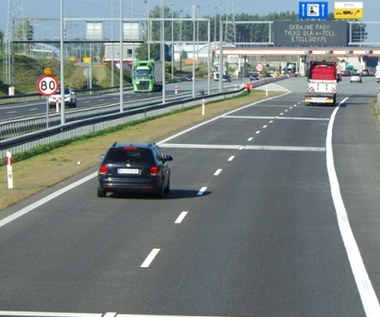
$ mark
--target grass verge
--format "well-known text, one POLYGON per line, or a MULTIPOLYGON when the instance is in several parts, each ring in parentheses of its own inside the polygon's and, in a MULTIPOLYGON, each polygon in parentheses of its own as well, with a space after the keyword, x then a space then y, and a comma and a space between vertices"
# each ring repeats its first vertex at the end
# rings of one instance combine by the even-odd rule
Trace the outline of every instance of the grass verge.
POLYGON ((265 91, 253 91, 248 95, 219 102, 207 104, 205 115, 202 116, 200 106, 187 110, 170 114, 143 122, 120 127, 109 132, 78 139, 68 144, 62 144, 58 147, 45 148, 38 154, 34 153, 25 155, 12 163, 14 189, 8 189, 6 166, 1 165, 0 190, 0 211, 30 196, 78 173, 97 166, 100 161, 99 156, 105 152, 114 141, 156 142, 165 137, 186 128, 216 116, 262 99, 280 94, 279 92, 269 92, 267 97, 265 91))

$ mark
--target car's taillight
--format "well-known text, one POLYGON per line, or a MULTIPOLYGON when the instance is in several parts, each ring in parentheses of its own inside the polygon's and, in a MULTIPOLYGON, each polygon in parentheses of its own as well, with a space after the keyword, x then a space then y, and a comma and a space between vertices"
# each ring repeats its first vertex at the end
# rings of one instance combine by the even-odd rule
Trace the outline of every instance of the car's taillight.
POLYGON ((101 165, 99 169, 99 174, 107 174, 107 166, 105 165, 101 165))
POLYGON ((159 168, 156 166, 151 166, 150 170, 150 174, 153 176, 157 176, 159 172, 159 168))

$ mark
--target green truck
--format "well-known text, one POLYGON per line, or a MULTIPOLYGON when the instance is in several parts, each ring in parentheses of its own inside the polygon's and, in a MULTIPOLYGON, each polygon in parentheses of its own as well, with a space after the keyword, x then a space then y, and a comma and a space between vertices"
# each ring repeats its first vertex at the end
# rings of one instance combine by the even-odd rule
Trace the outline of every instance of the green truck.
POLYGON ((133 86, 134 92, 145 92, 162 91, 163 84, 162 81, 162 61, 137 61, 135 64, 132 82, 133 86))

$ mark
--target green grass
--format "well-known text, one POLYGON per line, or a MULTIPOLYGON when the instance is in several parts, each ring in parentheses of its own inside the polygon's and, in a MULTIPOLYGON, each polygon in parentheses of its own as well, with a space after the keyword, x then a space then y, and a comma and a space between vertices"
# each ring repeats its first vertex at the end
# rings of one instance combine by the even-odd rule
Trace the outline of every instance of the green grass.
MULTIPOLYGON (((23 55, 15 55, 14 60, 15 88, 15 94, 37 93, 36 84, 38 78, 44 74, 44 69, 50 66, 53 70, 53 75, 60 79, 60 60, 51 58, 34 57, 23 55)), ((70 62, 66 62, 64 66, 65 85, 70 86, 74 89, 83 89, 87 88, 87 79, 84 75, 84 71, 88 67, 70 62)), ((93 87, 111 87, 111 66, 104 64, 98 64, 93 66, 93 87)), ((0 55, 0 96, 8 95, 8 85, 3 84, 3 56, 0 55)), ((116 67, 114 70, 114 82, 119 83, 119 72, 116 67)), ((129 72, 125 72, 125 84, 130 83, 129 72)))

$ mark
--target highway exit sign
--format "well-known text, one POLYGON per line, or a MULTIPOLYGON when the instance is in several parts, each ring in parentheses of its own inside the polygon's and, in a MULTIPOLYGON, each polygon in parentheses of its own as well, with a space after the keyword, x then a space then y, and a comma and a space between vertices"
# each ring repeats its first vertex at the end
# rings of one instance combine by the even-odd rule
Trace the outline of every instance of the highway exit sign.
POLYGON ((302 19, 327 19, 328 17, 328 2, 299 2, 299 18, 302 19))
POLYGON ((363 18, 363 2, 335 2, 334 5, 334 18, 337 19, 359 19, 363 18))

